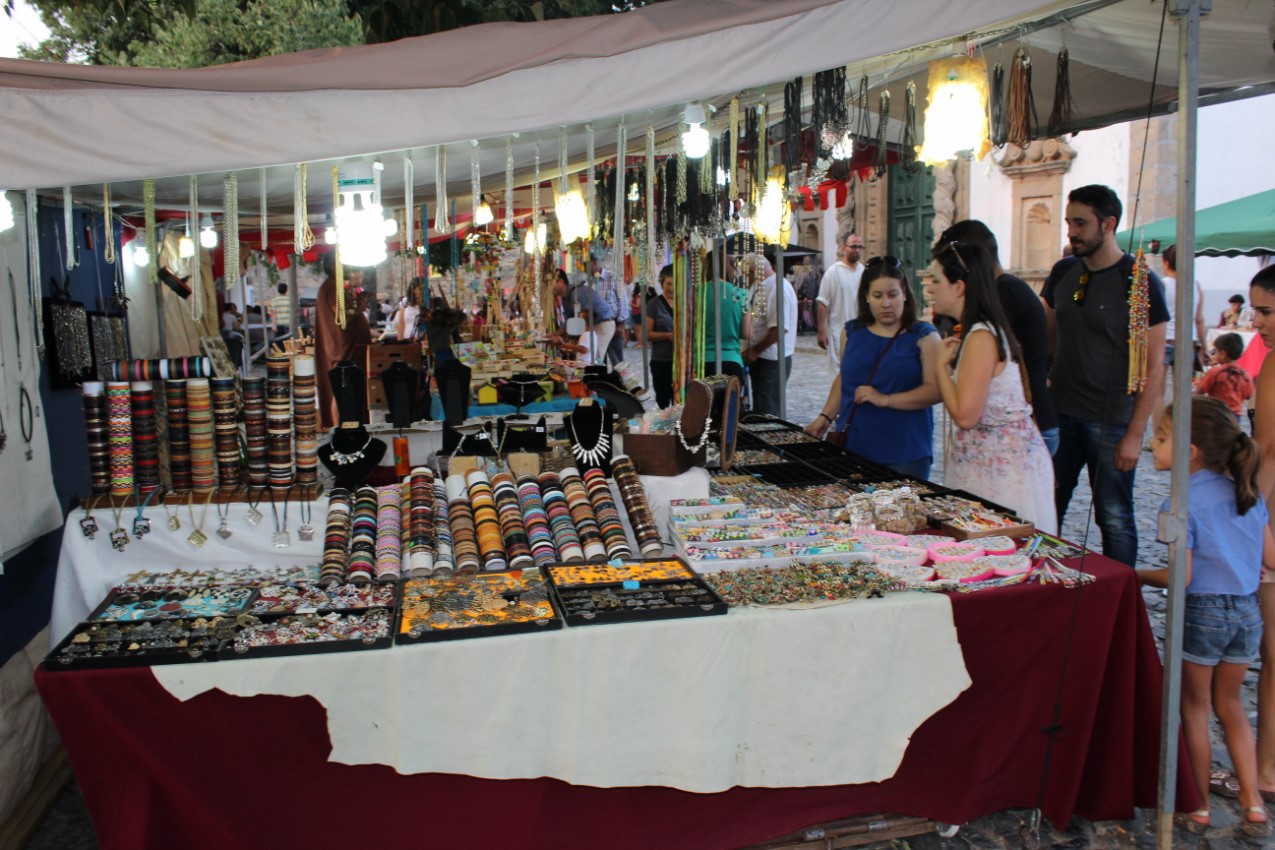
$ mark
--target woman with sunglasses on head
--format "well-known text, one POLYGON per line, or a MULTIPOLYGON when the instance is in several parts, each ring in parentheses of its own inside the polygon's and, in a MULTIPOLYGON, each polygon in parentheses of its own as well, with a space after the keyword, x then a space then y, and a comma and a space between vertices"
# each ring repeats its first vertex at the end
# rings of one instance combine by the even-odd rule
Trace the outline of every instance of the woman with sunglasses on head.
POLYGON ((841 348, 840 373, 834 380, 820 414, 804 430, 813 436, 822 437, 829 431, 844 433, 844 448, 918 479, 927 479, 932 465, 933 426, 932 407, 939 399, 934 368, 940 343, 934 326, 917 320, 916 304, 901 264, 895 257, 875 257, 866 264, 857 295, 857 318, 847 322, 841 348))
POLYGON ((944 485, 995 501, 1049 533, 1057 531, 1053 467, 1049 452, 1033 421, 1021 351, 1007 323, 997 293, 994 262, 984 249, 974 244, 950 241, 934 247, 932 269, 933 279, 926 292, 936 313, 957 317, 964 333, 944 339, 936 351, 936 373, 941 398, 956 427, 945 471, 944 485))

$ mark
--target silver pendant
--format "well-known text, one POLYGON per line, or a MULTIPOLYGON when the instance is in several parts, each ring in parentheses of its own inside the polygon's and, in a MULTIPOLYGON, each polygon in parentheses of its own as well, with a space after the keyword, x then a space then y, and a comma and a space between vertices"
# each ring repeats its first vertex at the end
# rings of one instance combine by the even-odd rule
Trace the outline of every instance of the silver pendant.
POLYGON ((260 523, 264 516, 256 507, 250 506, 245 514, 245 518, 250 525, 255 527, 260 523))
POLYGON ((167 522, 168 528, 172 531, 178 531, 181 527, 179 516, 174 515, 170 515, 167 522))
POLYGON ((92 516, 86 516, 80 520, 80 525, 83 535, 89 539, 95 539, 95 535, 100 528, 92 516))
POLYGON ((186 538, 189 544, 196 549, 201 548, 207 541, 207 537, 200 529, 196 529, 186 538))
POLYGON ((147 517, 142 516, 134 518, 133 525, 133 534, 140 540, 147 534, 151 532, 151 520, 147 517))
POLYGON ((286 548, 290 546, 290 534, 285 530, 281 531, 276 531, 273 535, 272 541, 275 548, 286 548))
POLYGON ((227 539, 231 537, 232 533, 228 526, 228 519, 223 517, 220 522, 218 529, 216 530, 216 534, 223 539, 227 539))
POLYGON ((297 532, 298 538, 302 541, 310 541, 313 539, 315 528, 304 523, 297 528, 297 532))
POLYGON ((126 530, 121 527, 113 530, 109 535, 113 548, 119 551, 123 551, 130 539, 126 530))

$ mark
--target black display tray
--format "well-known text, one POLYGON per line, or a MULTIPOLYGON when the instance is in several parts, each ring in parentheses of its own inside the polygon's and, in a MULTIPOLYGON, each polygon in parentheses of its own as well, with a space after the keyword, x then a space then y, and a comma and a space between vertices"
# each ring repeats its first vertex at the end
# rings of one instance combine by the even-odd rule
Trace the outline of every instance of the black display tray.
MULTIPOLYGON (((135 628, 151 621, 118 623, 109 621, 81 622, 45 658, 45 669, 49 671, 112 669, 184 663, 203 663, 217 660, 223 641, 221 637, 208 637, 207 644, 195 650, 188 648, 171 648, 129 651, 125 648, 108 655, 86 656, 66 653, 67 648, 74 645, 76 635, 118 627, 124 634, 120 641, 121 647, 126 647, 140 637, 135 628)), ((170 620, 164 622, 171 623, 180 621, 170 620)))
POLYGON ((257 589, 244 586, 217 588, 215 589, 241 595, 236 608, 215 613, 192 612, 180 607, 180 600, 196 594, 201 594, 214 588, 151 587, 140 589, 115 587, 111 590, 106 597, 94 610, 86 620, 93 621, 124 623, 218 617, 234 617, 243 612, 251 605, 257 593, 257 589), (108 617, 111 608, 118 604, 132 605, 137 603, 128 601, 129 597, 137 597, 138 602, 152 604, 153 615, 130 618, 108 617))
POLYGON ((765 449, 771 447, 765 441, 758 436, 746 431, 741 428, 737 430, 736 445, 736 449, 765 449))
MULTIPOLYGON (((350 640, 313 641, 295 644, 267 645, 239 648, 232 639, 225 642, 219 653, 221 660, 232 660, 372 650, 389 648, 393 642, 393 627, 395 620, 395 611, 388 609, 365 609, 354 612, 330 612, 347 616, 354 615, 363 616, 375 610, 385 610, 387 615, 387 633, 384 637, 350 640)), ((264 616, 258 617, 262 623, 277 623, 297 617, 320 616, 316 615, 298 615, 264 616)))
MULTIPOLYGON (((252 609, 257 605, 266 602, 268 598, 263 595, 262 590, 273 585, 266 585, 257 589, 256 595, 245 609, 246 612, 260 618, 316 613, 321 614, 351 612, 362 612, 374 608, 386 607, 397 610, 401 585, 396 581, 383 581, 352 585, 373 594, 389 589, 390 597, 388 604, 371 604, 359 607, 354 606, 340 607, 328 605, 289 611, 265 611, 257 612, 252 609)), ((322 585, 313 581, 313 585, 317 590, 330 591, 343 585, 337 584, 322 585)), ((288 587, 303 587, 308 585, 301 583, 282 585, 288 587)))
POLYGON ((804 460, 821 460, 825 458, 845 458, 849 456, 848 452, 841 447, 825 441, 817 441, 815 442, 803 442, 775 445, 767 445, 771 450, 779 452, 786 457, 804 460))
POLYGON ((626 563, 643 563, 667 561, 678 561, 687 571, 690 576, 639 582, 638 587, 625 587, 625 583, 614 582, 562 585, 556 580, 552 569, 547 569, 546 574, 561 615, 569 626, 580 626, 640 622, 727 614, 728 606, 694 571, 682 558, 672 557, 626 560, 626 563), (609 593, 621 599, 638 598, 638 594, 666 593, 666 587, 693 585, 695 590, 667 591, 666 598, 675 598, 689 594, 710 601, 700 603, 673 605, 655 608, 627 608, 579 611, 574 601, 577 597, 609 593))
POLYGON ((749 473, 768 483, 781 487, 836 483, 840 480, 832 471, 823 468, 823 462, 817 467, 802 462, 794 461, 769 464, 751 465, 743 467, 749 473))
MULTIPOLYGON (((559 630, 564 626, 560 608, 556 604, 547 581, 543 585, 545 596, 553 613, 551 617, 500 623, 464 625, 438 629, 423 629, 417 634, 403 630, 403 626, 408 592, 407 584, 414 581, 426 582, 430 579, 404 579, 399 609, 393 628, 394 642, 400 645, 437 642, 518 634, 547 632, 559 630)), ((499 571, 475 574, 472 578, 474 582, 497 582, 504 578, 520 578, 521 574, 532 571, 499 571)), ((511 600, 521 595, 516 590, 508 589, 499 594, 511 600)))

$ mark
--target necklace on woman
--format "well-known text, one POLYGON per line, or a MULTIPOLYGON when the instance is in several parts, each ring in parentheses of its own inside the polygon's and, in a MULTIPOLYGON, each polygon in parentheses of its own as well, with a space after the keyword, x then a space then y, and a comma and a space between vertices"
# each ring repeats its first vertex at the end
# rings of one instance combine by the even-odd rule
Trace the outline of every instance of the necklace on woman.
POLYGON ((576 412, 567 419, 572 438, 572 444, 571 449, 574 456, 582 463, 594 466, 600 466, 601 462, 607 458, 610 445, 610 438, 604 428, 605 414, 599 417, 597 436, 592 447, 585 448, 578 434, 576 426, 576 418, 581 408, 577 407, 576 412))
POLYGON ((202 531, 207 515, 207 509, 214 496, 216 491, 210 491, 201 511, 200 518, 196 523, 193 510, 193 497, 187 504, 190 521, 194 529, 187 538, 188 543, 195 549, 201 548, 208 540, 206 534, 202 531))

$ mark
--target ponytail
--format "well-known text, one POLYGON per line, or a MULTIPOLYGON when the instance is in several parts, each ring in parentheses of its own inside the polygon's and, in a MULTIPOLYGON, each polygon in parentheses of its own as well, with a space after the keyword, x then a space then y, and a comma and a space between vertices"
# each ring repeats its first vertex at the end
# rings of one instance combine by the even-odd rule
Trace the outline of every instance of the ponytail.
POLYGON ((1243 516, 1260 499, 1256 479, 1261 460, 1260 452, 1254 439, 1240 431, 1235 437, 1227 466, 1229 472, 1235 483, 1237 511, 1243 516))

